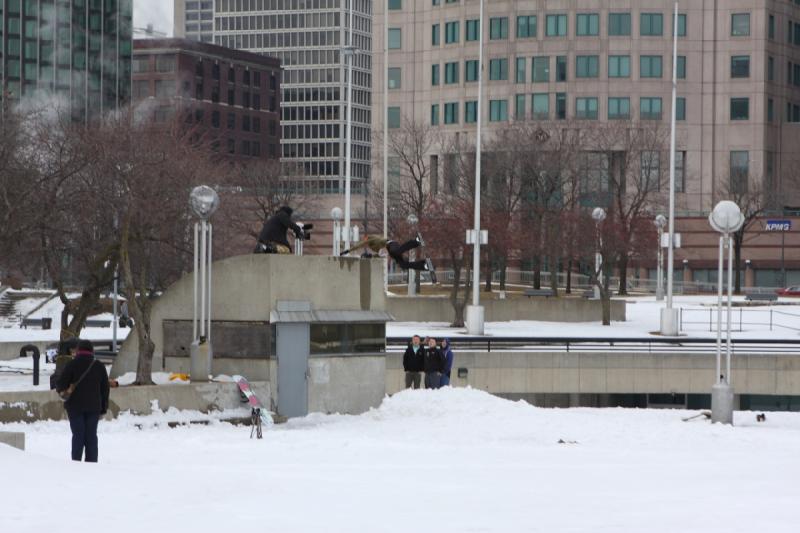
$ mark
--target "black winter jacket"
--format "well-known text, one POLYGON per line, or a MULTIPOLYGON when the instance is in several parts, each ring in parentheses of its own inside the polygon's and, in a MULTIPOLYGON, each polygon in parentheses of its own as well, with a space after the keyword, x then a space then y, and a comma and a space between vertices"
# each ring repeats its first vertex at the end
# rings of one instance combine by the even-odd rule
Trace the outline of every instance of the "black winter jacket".
POLYGON ((302 228, 291 220, 291 209, 287 208, 282 208, 278 213, 269 218, 263 226, 258 239, 261 243, 267 243, 271 242, 280 244, 289 247, 289 243, 287 237, 287 231, 291 229, 297 238, 301 238, 303 233, 302 228))
MULTIPOLYGON (((83 379, 76 387, 72 395, 65 405, 67 409, 79 412, 87 412, 105 414, 108 408, 109 392, 109 381, 105 366, 100 361, 96 361, 83 379)), ((59 379, 56 387, 58 391, 66 390, 70 384, 77 382, 95 358, 85 355, 81 355, 76 357, 66 365, 59 379)))
POLYGON ((405 372, 422 372, 424 368, 424 352, 425 348, 420 345, 416 353, 414 353, 412 345, 409 345, 406 350, 403 357, 403 367, 405 372))
POLYGON ((424 369, 425 373, 430 373, 434 372, 443 373, 446 365, 446 359, 444 355, 438 347, 426 347, 424 354, 424 369))

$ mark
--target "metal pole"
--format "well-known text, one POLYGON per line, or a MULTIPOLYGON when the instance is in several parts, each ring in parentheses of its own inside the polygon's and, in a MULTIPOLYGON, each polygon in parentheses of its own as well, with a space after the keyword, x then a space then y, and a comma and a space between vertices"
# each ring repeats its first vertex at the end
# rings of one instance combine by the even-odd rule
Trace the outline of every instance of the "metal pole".
POLYGON ((731 381, 730 373, 731 371, 731 333, 732 311, 732 292, 733 282, 732 278, 733 272, 733 246, 732 239, 726 235, 728 250, 728 278, 727 301, 727 333, 726 356, 726 364, 725 383, 730 385, 731 381))
POLYGON ((663 250, 661 244, 663 233, 663 228, 658 228, 657 268, 656 300, 661 302, 664 298, 663 269, 663 250))
POLYGON ((211 343, 211 314, 212 286, 212 257, 213 253, 212 242, 213 237, 212 226, 210 222, 207 223, 208 245, 207 272, 207 342, 211 343))
POLYGON ((669 238, 667 260, 667 300, 665 313, 668 324, 664 323, 664 317, 662 317, 662 334, 674 335, 678 333, 674 322, 673 303, 674 251, 675 229, 675 166, 676 124, 677 58, 678 16, 678 2, 676 1, 674 6, 673 33, 673 57, 671 122, 670 147, 669 192, 669 209, 668 224, 669 238))
MULTIPOLYGON (((388 22, 388 0, 384 8, 384 76, 383 99, 384 104, 383 113, 383 207, 383 238, 388 239, 388 99, 389 95, 388 88, 388 78, 389 58, 388 37, 389 33, 388 22)), ((385 263, 385 272, 388 273, 388 260, 385 263)))
POLYGON ((717 317, 716 370, 716 375, 715 379, 717 384, 721 384, 721 353, 722 349, 721 338, 722 301, 723 273, 723 264, 724 256, 723 245, 725 237, 720 235, 719 244, 718 277, 718 288, 717 317))
POLYGON ((112 332, 112 350, 115 354, 117 350, 117 343, 118 333, 117 329, 118 323, 118 268, 115 267, 113 283, 113 309, 112 332))
POLYGON ((473 290, 472 298, 474 306, 479 306, 480 302, 479 287, 480 289, 480 196, 481 174, 481 161, 482 145, 481 141, 482 119, 482 101, 483 77, 483 41, 484 1, 480 0, 479 31, 479 61, 478 84, 477 117, 475 180, 474 221, 474 233, 473 258, 473 290))
POLYGON ((349 250, 351 246, 351 169, 352 147, 352 95, 353 81, 352 76, 353 62, 353 58, 355 51, 353 47, 353 2, 356 0, 350 0, 349 7, 350 11, 349 22, 349 50, 346 54, 348 59, 348 79, 347 102, 346 164, 345 177, 345 249, 349 250))
POLYGON ((786 281, 785 260, 785 237, 786 231, 782 229, 781 234, 782 238, 781 251, 781 287, 786 287, 787 285, 786 281))
POLYGON ((198 319, 198 283, 199 267, 198 269, 199 259, 198 249, 199 247, 199 223, 196 222, 194 226, 194 249, 193 292, 194 296, 193 301, 193 341, 198 339, 197 333, 198 327, 197 321, 198 319))
POLYGON ((199 334, 201 338, 205 336, 206 286, 206 248, 207 244, 206 221, 202 221, 200 231, 200 254, 201 258, 200 267, 200 307, 199 334))

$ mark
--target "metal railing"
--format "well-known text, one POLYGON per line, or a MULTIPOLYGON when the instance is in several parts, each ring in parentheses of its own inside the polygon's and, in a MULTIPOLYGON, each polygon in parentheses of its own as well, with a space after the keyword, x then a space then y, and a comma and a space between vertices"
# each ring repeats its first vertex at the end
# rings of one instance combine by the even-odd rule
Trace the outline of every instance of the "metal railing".
MULTIPOLYGON (((737 307, 732 310, 731 325, 732 331, 740 332, 744 331, 745 326, 767 328, 771 331, 782 329, 793 331, 800 331, 800 314, 783 311, 774 308, 764 309, 756 309, 737 307)), ((717 321, 717 307, 710 307, 706 309, 699 309, 681 308, 679 314, 680 330, 685 331, 685 325, 699 325, 708 326, 708 331, 716 331, 717 321)), ((726 321, 727 311, 723 309, 722 322, 726 321)), ((723 328, 727 327, 723 323, 723 328)))
MULTIPOLYGON (((451 337, 453 350, 482 351, 533 351, 556 352, 589 352, 666 353, 707 354, 716 352, 716 338, 660 338, 642 337, 618 338, 596 337, 470 337, 451 337)), ((732 339, 732 353, 785 354, 800 354, 800 337, 797 341, 778 339, 732 339)), ((409 337, 386 337, 387 351, 403 351, 409 343, 409 337)))

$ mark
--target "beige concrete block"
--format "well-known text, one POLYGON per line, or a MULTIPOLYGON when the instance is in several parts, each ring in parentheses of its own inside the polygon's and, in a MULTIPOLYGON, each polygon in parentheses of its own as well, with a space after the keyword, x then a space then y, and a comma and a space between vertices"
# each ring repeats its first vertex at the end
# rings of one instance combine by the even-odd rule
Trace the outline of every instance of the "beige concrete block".
POLYGON ((555 364, 555 354, 551 353, 528 353, 528 362, 529 368, 543 368, 550 369, 554 368, 555 364))
POLYGON ((551 368, 532 368, 527 370, 526 374, 528 390, 532 393, 552 393, 554 390, 554 377, 555 371, 551 368))
POLYGON ((662 389, 666 392, 684 393, 690 389, 691 383, 691 370, 684 368, 665 368, 662 372, 662 389))
POLYGON ((500 368, 527 368, 529 364, 528 360, 529 358, 527 353, 522 352, 518 353, 505 353, 500 359, 500 368))
POLYGON ((656 369, 660 369, 662 366, 662 356, 658 355, 646 354, 638 354, 634 356, 633 363, 633 368, 638 369, 647 369, 651 370, 656 369))
POLYGON ((775 370, 776 366, 776 359, 774 356, 756 355, 748 355, 744 357, 747 369, 770 370, 775 370))
POLYGON ((471 387, 475 388, 480 390, 489 391, 489 370, 485 368, 474 368, 470 369, 468 382, 471 387))
POLYGON ((527 369, 521 368, 504 368, 499 371, 500 377, 500 392, 507 393, 524 393, 528 392, 527 387, 527 369))
POLYGON ((579 384, 581 393, 607 393, 606 368, 580 368, 580 380, 579 384))
POLYGON ((692 368, 692 361, 691 363, 692 356, 688 355, 664 355, 662 361, 662 367, 665 369, 688 369, 692 368))
POLYGON ((609 368, 606 372, 606 385, 608 393, 631 393, 635 391, 635 373, 633 369, 629 367, 627 368, 609 368))
POLYGON ((554 367, 561 368, 578 368, 580 360, 580 353, 561 353, 559 354, 554 354, 554 367))
POLYGON ((800 371, 800 358, 794 355, 789 356, 776 356, 776 367, 779 373, 793 371, 800 371))
POLYGON ((571 393, 577 393, 580 389, 580 371, 576 368, 559 368, 554 370, 553 388, 556 392, 571 393))
POLYGON ((606 357, 607 368, 611 369, 614 368, 614 369, 618 368, 629 369, 633 368, 634 360, 635 355, 631 354, 626 354, 608 353, 606 357))
POLYGON ((750 369, 744 373, 732 372, 733 383, 737 393, 744 394, 776 394, 777 376, 775 370, 760 370, 750 369), (744 382, 742 386, 737 386, 741 377, 744 377, 744 382))
POLYGON ((777 374, 775 394, 782 395, 796 395, 800 394, 800 371, 778 371, 777 374))
POLYGON ((711 368, 707 369, 693 369, 690 374, 690 388, 689 393, 698 394, 710 394, 712 386, 716 383, 715 368, 711 368))
POLYGON ((634 368, 634 392, 639 393, 658 393, 663 392, 662 379, 661 370, 656 371, 650 368, 634 368))
POLYGON ((487 378, 485 391, 492 393, 504 392, 501 386, 501 369, 495 366, 496 367, 487 368, 486 371, 487 378))
POLYGON ((580 354, 579 364, 579 368, 584 369, 605 369, 607 366, 607 355, 600 353, 596 354, 586 353, 580 354))

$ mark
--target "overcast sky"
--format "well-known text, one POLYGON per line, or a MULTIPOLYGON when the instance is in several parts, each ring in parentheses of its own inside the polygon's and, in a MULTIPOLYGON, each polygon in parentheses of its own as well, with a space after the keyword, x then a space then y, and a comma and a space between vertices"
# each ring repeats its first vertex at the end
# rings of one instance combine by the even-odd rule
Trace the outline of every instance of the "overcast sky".
MULTIPOLYGON (((133 0, 133 9, 134 27, 141 28, 145 28, 147 24, 152 23, 155 30, 165 32, 168 36, 172 36, 173 26, 173 6, 174 2, 171 0, 133 0)), ((143 36, 140 34, 135 34, 136 39, 143 36)))

